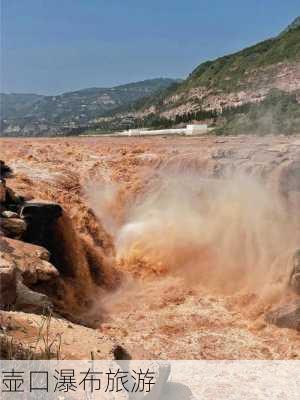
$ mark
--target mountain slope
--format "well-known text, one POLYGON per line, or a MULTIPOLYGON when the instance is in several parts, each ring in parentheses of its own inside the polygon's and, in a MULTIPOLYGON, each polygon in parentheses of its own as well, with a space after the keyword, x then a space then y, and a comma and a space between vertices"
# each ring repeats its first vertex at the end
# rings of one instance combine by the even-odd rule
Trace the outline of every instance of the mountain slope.
POLYGON ((233 88, 239 88, 249 84, 248 76, 251 71, 258 72, 265 67, 284 62, 290 63, 295 61, 300 60, 300 27, 297 27, 276 38, 267 40, 242 50, 234 54, 222 57, 214 61, 210 61, 202 64, 193 71, 182 87, 204 86, 229 90, 233 88))
POLYGON ((286 92, 293 92, 300 89, 300 26, 296 24, 295 28, 290 28, 284 33, 275 38, 264 41, 233 54, 200 64, 189 76, 186 80, 164 99, 163 106, 160 111, 166 116, 173 117, 177 114, 198 110, 216 110, 221 111, 225 108, 238 106, 242 104, 262 101, 271 89, 277 88, 286 92))
POLYGON ((0 103, 1 117, 6 118, 12 118, 21 116, 25 115, 30 112, 35 104, 45 96, 34 94, 4 94, 0 93, 0 103))
POLYGON ((292 23, 287 26, 287 28, 281 33, 284 33, 299 27, 300 25, 300 16, 296 17, 292 23))
POLYGON ((81 122, 86 123, 91 119, 105 114, 106 111, 109 111, 121 106, 129 104, 139 99, 153 94, 158 91, 167 88, 174 81, 170 79, 155 79, 132 83, 111 88, 90 88, 72 92, 65 93, 59 96, 45 97, 35 106, 34 115, 40 116, 56 122, 62 122, 79 119, 81 122))
POLYGON ((128 111, 131 115, 140 118, 148 119, 148 116, 153 114, 160 119, 163 125, 169 125, 171 121, 176 122, 181 121, 188 122, 199 117, 206 118, 212 113, 221 114, 224 110, 237 108, 245 104, 258 103, 265 100, 273 89, 277 89, 285 93, 295 94, 298 100, 300 96, 300 19, 299 17, 278 36, 261 42, 232 54, 221 57, 215 60, 202 63, 181 83, 171 86, 165 92, 153 96, 142 103, 133 104, 128 111))
POLYGON ((87 126, 93 119, 103 116, 107 112, 119 107, 126 106, 146 96, 150 96, 168 87, 176 81, 171 79, 161 78, 132 83, 109 88, 91 88, 70 92, 55 96, 44 96, 24 94, 1 94, 0 99, 2 126, 2 133, 22 135, 49 133, 55 134, 60 132, 64 133, 73 129, 79 129, 83 126, 87 126))

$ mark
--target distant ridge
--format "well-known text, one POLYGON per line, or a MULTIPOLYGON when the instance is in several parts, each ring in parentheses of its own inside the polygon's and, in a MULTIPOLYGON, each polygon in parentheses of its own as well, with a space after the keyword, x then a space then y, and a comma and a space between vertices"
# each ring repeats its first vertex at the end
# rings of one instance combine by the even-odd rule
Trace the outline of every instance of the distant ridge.
POLYGON ((178 80, 163 78, 156 78, 117 86, 110 88, 90 88, 82 89, 53 96, 49 96, 30 94, 20 94, 14 93, 10 94, 0 93, 1 122, 1 134, 19 136, 42 135, 54 135, 65 134, 73 131, 78 132, 85 127, 92 121, 119 107, 128 105, 144 97, 153 95, 169 87, 178 80))

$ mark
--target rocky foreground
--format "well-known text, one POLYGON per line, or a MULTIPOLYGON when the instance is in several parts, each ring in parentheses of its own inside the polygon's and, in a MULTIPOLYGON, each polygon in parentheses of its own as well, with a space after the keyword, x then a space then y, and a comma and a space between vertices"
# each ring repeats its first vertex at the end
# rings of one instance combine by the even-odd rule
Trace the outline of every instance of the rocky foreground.
POLYGON ((0 142, 5 163, 1 164, 1 330, 1 356, 11 358, 33 357, 96 358, 111 358, 115 344, 122 344, 134 358, 255 359, 300 358, 300 255, 297 250, 300 246, 300 140, 296 137, 241 137, 163 138, 74 138, 54 140, 4 139, 0 142), (42 335, 48 335, 51 348, 45 348, 42 335))

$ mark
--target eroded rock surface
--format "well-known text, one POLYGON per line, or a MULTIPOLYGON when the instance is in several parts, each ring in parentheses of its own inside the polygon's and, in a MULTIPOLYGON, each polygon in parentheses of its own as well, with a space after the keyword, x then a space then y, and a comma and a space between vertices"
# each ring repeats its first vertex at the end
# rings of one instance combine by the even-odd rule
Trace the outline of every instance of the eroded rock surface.
POLYGON ((15 305, 15 308, 22 311, 29 312, 45 314, 49 313, 53 307, 52 303, 50 299, 47 295, 31 290, 25 285, 21 281, 17 281, 17 293, 15 305))
POLYGON ((275 325, 281 328, 287 328, 294 329, 300 331, 300 300, 299 300, 283 305, 276 309, 270 312, 266 316, 266 321, 275 325))
POLYGON ((11 238, 20 239, 25 234, 27 227, 25 221, 19 218, 1 218, 0 216, 0 228, 3 234, 8 237, 11 238))
POLYGON ((10 308, 24 311, 41 313, 46 312, 52 308, 52 301, 44 294, 36 292, 41 284, 44 288, 47 283, 49 290, 58 278, 59 274, 55 267, 47 261, 49 258, 49 254, 47 250, 41 247, 30 244, 17 240, 10 239, 5 237, 0 237, 1 261, 0 273, 1 293, 1 302, 2 308, 10 308), (30 288, 36 288, 32 291, 30 288))
POLYGON ((17 293, 16 295, 17 277, 17 271, 16 267, 6 260, 0 254, 0 264, 1 262, 0 269, 0 309, 8 307, 15 304, 17 293))
POLYGON ((49 262, 50 258, 50 254, 45 248, 28 243, 17 239, 22 239, 31 238, 31 232, 35 233, 36 237, 43 237, 46 233, 47 226, 54 222, 61 215, 62 211, 61 207, 55 204, 31 203, 25 203, 23 196, 17 196, 13 190, 6 185, 6 178, 12 175, 12 170, 2 161, 0 161, 1 172, 0 193, 1 216, 0 219, 0 244, 1 258, 0 273, 1 295, 0 303, 2 308, 7 308, 20 309, 25 311, 42 312, 51 308, 52 304, 50 299, 44 294, 37 292, 39 286, 43 286, 42 290, 45 290, 45 283, 49 290, 59 277, 59 273, 55 267, 49 262))
POLYGON ((17 268, 24 284, 30 286, 42 282, 47 282, 55 280, 59 274, 56 268, 49 262, 50 254, 45 248, 24 242, 3 237, 0 237, 0 247, 2 252, 2 256, 6 263, 7 264, 17 268))

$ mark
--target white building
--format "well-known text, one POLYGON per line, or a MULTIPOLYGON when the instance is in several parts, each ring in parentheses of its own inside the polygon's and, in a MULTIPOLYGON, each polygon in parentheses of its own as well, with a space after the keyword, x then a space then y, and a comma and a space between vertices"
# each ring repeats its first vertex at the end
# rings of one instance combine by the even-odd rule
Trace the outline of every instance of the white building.
POLYGON ((188 135, 196 135, 203 134, 207 133, 209 129, 207 124, 188 124, 186 127, 185 134, 188 135))

